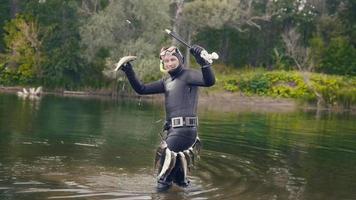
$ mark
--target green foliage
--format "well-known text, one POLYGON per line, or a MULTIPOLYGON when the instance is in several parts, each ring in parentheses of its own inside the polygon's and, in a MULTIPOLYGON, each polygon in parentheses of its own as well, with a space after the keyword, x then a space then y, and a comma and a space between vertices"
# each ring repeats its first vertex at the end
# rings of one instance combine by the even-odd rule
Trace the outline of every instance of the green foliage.
POLYGON ((197 0, 186 3, 185 7, 183 11, 183 18, 184 24, 191 28, 198 29, 207 28, 220 29, 229 23, 232 27, 235 23, 235 25, 239 23, 239 18, 242 12, 236 12, 240 6, 240 1, 228 0, 208 0, 210 1, 202 0, 197 0))
POLYGON ((81 71, 82 77, 82 82, 87 86, 94 88, 101 88, 105 87, 110 83, 103 77, 102 72, 106 63, 105 59, 109 56, 109 52, 108 50, 103 48, 99 50, 92 60, 93 61, 85 66, 85 70, 81 71))
POLYGON ((36 82, 36 75, 40 73, 40 65, 43 59, 43 56, 41 50, 41 42, 39 39, 37 22, 30 16, 21 15, 17 15, 17 17, 6 24, 4 29, 6 33, 4 38, 7 52, 5 55, 4 72, 1 79, 5 82, 12 84, 16 83, 23 84, 32 84, 36 82))
POLYGON ((325 50, 323 58, 321 62, 320 70, 326 73, 332 74, 349 75, 356 75, 356 48, 351 45, 350 44, 346 38, 342 37, 336 37, 331 40, 329 46, 325 50))
POLYGON ((169 7, 169 0, 159 1, 145 1, 135 0, 133 1, 112 1, 108 7, 102 12, 96 14, 90 17, 80 29, 81 43, 85 50, 82 55, 88 62, 92 62, 98 51, 103 50, 109 52, 106 58, 106 66, 109 72, 120 58, 126 55, 135 55, 139 58, 133 63, 140 77, 141 76, 147 76, 146 79, 150 79, 159 75, 158 53, 161 47, 164 36, 163 30, 169 26, 169 17, 168 13, 169 7))
MULTIPOLYGON (((345 21, 344 14, 340 13, 339 12, 340 16, 336 15, 331 16, 325 15, 319 18, 316 24, 318 30, 314 36, 311 39, 309 43, 312 50, 311 57, 315 66, 315 68, 318 72, 322 72, 330 74, 349 75, 356 75, 356 53, 355 44, 353 44, 352 31, 350 31, 350 21, 345 21)), ((343 4, 343 11, 348 11, 348 4, 343 4)), ((337 12, 334 7, 333 12, 337 12)))
POLYGON ((325 50, 325 45, 321 37, 315 36, 317 37, 313 37, 310 42, 311 51, 314 52, 311 54, 311 58, 314 65, 316 69, 316 70, 320 71, 321 69, 321 64, 325 50))
POLYGON ((356 85, 353 86, 355 87, 347 88, 341 88, 340 90, 336 91, 335 97, 335 101, 338 102, 342 102, 342 104, 346 107, 350 107, 350 106, 355 104, 356 102, 356 85))
POLYGON ((283 70, 290 70, 292 69, 294 65, 294 61, 290 58, 290 56, 285 55, 284 51, 286 50, 282 48, 278 49, 279 48, 274 48, 273 51, 273 56, 274 66, 270 69, 283 70))
POLYGON ((7 0, 0 3, 0 52, 3 52, 5 48, 5 45, 3 40, 4 36, 4 32, 3 28, 5 23, 10 19, 10 1, 7 0))
MULTIPOLYGON (((297 1, 293 0, 263 1, 252 1, 220 0, 204 0, 184 1, 181 19, 176 22, 172 21, 172 11, 176 8, 173 0, 156 0, 148 1, 136 0, 128 1, 92 0, 40 1, 29 0, 17 1, 17 5, 20 9, 20 16, 10 21, 11 1, 7 0, 0 3, 0 22, 1 84, 42 84, 48 87, 60 87, 70 89, 77 89, 83 87, 107 87, 110 81, 100 73, 105 69, 110 71, 119 58, 133 53, 139 57, 133 64, 140 77, 147 81, 161 77, 158 67, 157 53, 162 45, 166 45, 172 41, 163 31, 174 23, 184 38, 188 32, 192 43, 197 43, 210 51, 216 51, 220 54, 219 64, 233 68, 247 66, 254 68, 260 66, 269 70, 291 70, 295 64, 289 56, 281 34, 295 26, 301 36, 301 49, 311 49, 309 57, 304 60, 312 62, 302 66, 303 69, 314 69, 318 72, 351 76, 356 75, 356 33, 355 29, 356 3, 350 0, 326 1, 297 1)), ((224 86, 227 91, 242 91, 253 94, 312 99, 316 97, 301 84, 294 83, 298 78, 282 79, 287 77, 286 72, 278 71, 273 75, 264 72, 250 73, 249 77, 227 80, 224 86)), ((316 86, 329 102, 337 101, 341 94, 333 94, 328 88, 316 86)), ((349 91, 341 86, 337 91, 349 91)), ((111 78, 117 78, 116 74, 111 74, 111 78)), ((347 95, 343 98, 353 99, 347 95)), ((124 79, 120 73, 119 78, 124 79)))
POLYGON ((301 98, 305 98, 306 92, 306 86, 303 81, 300 75, 296 73, 289 73, 285 71, 276 71, 272 72, 258 73, 254 75, 249 79, 244 80, 239 84, 243 85, 242 90, 247 92, 251 94, 265 95, 277 97, 295 98, 297 97, 301 98))
MULTIPOLYGON (((264 72, 259 71, 257 72, 243 72, 236 76, 223 78, 223 88, 228 91, 233 92, 239 91, 249 95, 254 95, 278 97, 303 99, 305 100, 316 101, 316 96, 307 86, 304 81, 302 76, 299 72, 293 71, 289 72, 285 71, 276 71, 264 72)), ((335 76, 319 74, 311 74, 311 82, 314 88, 320 93, 327 104, 335 104, 337 103, 346 105, 350 105, 356 103, 356 93, 354 92, 356 88, 356 82, 354 78, 344 78, 339 76, 335 76)))
POLYGON ((224 83, 224 84, 223 88, 228 91, 233 92, 239 91, 238 90, 238 84, 237 80, 233 79, 227 79, 224 83))
POLYGON ((183 13, 183 25, 182 29, 186 27, 194 36, 193 41, 209 49, 219 52, 220 58, 219 60, 226 65, 237 67, 246 66, 244 65, 272 67, 272 60, 273 49, 279 39, 278 32, 278 27, 274 27, 275 24, 269 23, 261 19, 268 19, 267 12, 270 4, 264 4, 256 0, 249 5, 249 1, 223 0, 195 0, 188 3, 184 6, 183 13))
POLYGON ((241 91, 246 92, 252 94, 256 94, 261 95, 266 94, 270 86, 270 84, 267 78, 264 74, 257 73, 251 77, 246 77, 242 79, 239 83, 239 89, 240 87, 241 91))
POLYGON ((277 21, 282 21, 291 23, 302 24, 306 24, 313 21, 315 18, 317 13, 316 12, 315 8, 311 2, 305 1, 284 0, 282 1, 274 1, 273 6, 273 8, 276 13, 275 17, 277 21))
POLYGON ((356 19, 356 1, 354 0, 348 0, 344 2, 343 3, 341 8, 340 10, 339 8, 340 12, 337 12, 338 19, 340 19, 341 23, 343 26, 343 36, 347 37, 349 40, 350 44, 354 47, 356 46, 356 19))
POLYGON ((48 57, 41 67, 42 67, 42 72, 39 78, 44 85, 48 87, 63 87, 69 89, 74 89, 83 85, 83 79, 82 75, 85 68, 85 61, 80 56, 80 42, 79 29, 81 17, 78 14, 78 10, 80 5, 80 1, 70 0, 65 1, 48 1, 39 4, 37 1, 28 1, 24 8, 24 13, 29 13, 36 17, 41 28, 40 34, 42 35, 43 39, 42 45, 48 57))

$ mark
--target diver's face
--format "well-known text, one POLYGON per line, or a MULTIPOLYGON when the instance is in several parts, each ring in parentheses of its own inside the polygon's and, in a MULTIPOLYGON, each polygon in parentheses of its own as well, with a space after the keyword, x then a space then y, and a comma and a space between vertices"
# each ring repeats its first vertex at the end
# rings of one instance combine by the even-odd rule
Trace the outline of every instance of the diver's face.
POLYGON ((170 71, 178 67, 179 65, 179 61, 177 57, 173 55, 167 55, 162 58, 162 59, 164 67, 166 70, 170 71))

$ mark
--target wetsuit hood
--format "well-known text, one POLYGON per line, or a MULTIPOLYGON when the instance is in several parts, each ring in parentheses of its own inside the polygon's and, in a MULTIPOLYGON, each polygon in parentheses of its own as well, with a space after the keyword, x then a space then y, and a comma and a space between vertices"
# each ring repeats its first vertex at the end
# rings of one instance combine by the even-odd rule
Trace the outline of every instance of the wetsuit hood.
POLYGON ((175 78, 182 72, 184 64, 184 58, 181 53, 180 53, 177 48, 177 52, 175 52, 171 55, 175 55, 173 56, 177 57, 178 61, 179 61, 179 65, 174 69, 169 71, 168 72, 172 78, 175 78))

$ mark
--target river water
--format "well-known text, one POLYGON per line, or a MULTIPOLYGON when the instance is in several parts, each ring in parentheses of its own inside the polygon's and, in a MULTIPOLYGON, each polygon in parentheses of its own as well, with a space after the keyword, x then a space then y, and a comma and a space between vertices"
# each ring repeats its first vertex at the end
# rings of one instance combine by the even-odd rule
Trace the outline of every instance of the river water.
POLYGON ((200 122, 199 135, 203 142, 203 148, 197 165, 190 175, 192 185, 185 189, 174 187, 166 193, 156 193, 155 188, 155 180, 153 166, 154 152, 159 142, 159 132, 161 128, 164 112, 160 106, 135 100, 121 100, 116 102, 103 99, 85 99, 66 97, 46 96, 39 100, 21 99, 14 95, 0 94, 0 199, 116 199, 252 199, 270 200, 285 199, 356 199, 356 118, 355 114, 322 112, 317 115, 314 111, 272 112, 224 112, 200 110, 200 122))

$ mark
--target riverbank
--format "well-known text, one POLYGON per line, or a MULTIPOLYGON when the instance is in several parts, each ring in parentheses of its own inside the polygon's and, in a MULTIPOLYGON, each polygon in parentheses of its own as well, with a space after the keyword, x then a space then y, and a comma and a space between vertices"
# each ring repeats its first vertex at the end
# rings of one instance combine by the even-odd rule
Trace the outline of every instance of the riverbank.
MULTIPOLYGON (((315 110, 318 108, 314 105, 288 98, 279 98, 256 96, 247 96, 240 92, 233 92, 211 91, 205 88, 201 89, 199 99, 199 109, 201 110, 225 112, 291 112, 297 109, 310 110, 315 110)), ((111 91, 107 90, 72 91, 62 90, 53 90, 51 91, 44 89, 43 95, 50 95, 67 96, 81 98, 97 98, 110 100, 115 99, 113 100, 124 98, 135 99, 141 101, 159 105, 163 105, 164 98, 163 95, 137 95, 134 93, 127 93, 116 96, 113 96, 111 91)), ((349 112, 356 113, 356 105, 347 109, 335 106, 333 107, 325 107, 318 110, 326 110, 336 112, 351 111, 349 112)), ((23 87, 16 86, 14 87, 8 87, 0 86, 0 93, 10 93, 14 94, 23 89, 23 87)))
POLYGON ((327 74, 307 72, 278 70, 268 71, 264 69, 256 69, 252 70, 232 70, 228 73, 217 73, 217 77, 219 80, 216 85, 215 90, 220 91, 229 91, 234 93, 237 92, 252 96, 274 97, 281 98, 289 98, 301 101, 302 102, 315 102, 319 101, 324 107, 333 108, 337 107, 352 108, 353 105, 356 105, 356 77, 350 76, 327 75, 327 74))

